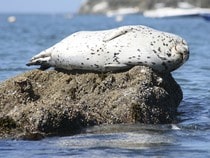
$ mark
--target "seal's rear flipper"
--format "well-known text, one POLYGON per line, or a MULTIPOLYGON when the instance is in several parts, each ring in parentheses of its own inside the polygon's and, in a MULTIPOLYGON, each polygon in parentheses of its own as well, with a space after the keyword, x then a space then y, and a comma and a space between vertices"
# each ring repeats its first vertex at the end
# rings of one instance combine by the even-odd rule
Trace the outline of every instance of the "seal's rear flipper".
POLYGON ((40 65, 40 69, 43 70, 45 70, 49 68, 50 67, 52 66, 49 64, 49 61, 51 57, 47 56, 49 57, 32 58, 29 63, 25 64, 28 66, 35 65, 40 65))
POLYGON ((50 65, 41 65, 39 69, 41 70, 45 70, 51 67, 50 65))

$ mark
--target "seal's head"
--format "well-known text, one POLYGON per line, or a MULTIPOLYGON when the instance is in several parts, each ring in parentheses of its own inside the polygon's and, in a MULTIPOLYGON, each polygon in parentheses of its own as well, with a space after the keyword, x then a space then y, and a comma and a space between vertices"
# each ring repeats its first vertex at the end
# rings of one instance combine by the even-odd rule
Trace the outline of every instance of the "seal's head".
POLYGON ((174 48, 175 51, 174 54, 180 55, 181 59, 182 59, 183 63, 186 62, 189 58, 189 48, 186 41, 185 40, 180 38, 180 39, 177 40, 174 48))
POLYGON ((189 48, 187 43, 184 39, 179 36, 173 34, 167 33, 162 33, 162 34, 158 36, 159 38, 158 42, 156 42, 153 46, 153 50, 158 57, 162 63, 160 63, 162 66, 160 68, 161 71, 170 72, 178 68, 182 65, 188 60, 189 56, 189 48))
POLYGON ((189 58, 189 48, 186 41, 183 39, 179 37, 174 41, 174 46, 171 47, 171 57, 169 54, 168 60, 169 66, 170 71, 172 71, 178 68, 186 62, 189 58))

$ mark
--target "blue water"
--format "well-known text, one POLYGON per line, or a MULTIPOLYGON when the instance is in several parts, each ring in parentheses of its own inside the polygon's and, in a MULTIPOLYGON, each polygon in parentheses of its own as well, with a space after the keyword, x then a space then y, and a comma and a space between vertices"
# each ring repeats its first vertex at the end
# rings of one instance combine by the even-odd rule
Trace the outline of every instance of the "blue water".
POLYGON ((90 128, 83 134, 65 137, 58 137, 48 138, 38 141, 4 140, 0 140, 0 157, 18 157, 16 158, 29 157, 35 158, 48 157, 186 157, 210 157, 210 75, 210 23, 198 17, 184 18, 160 19, 155 19, 145 18, 140 15, 134 15, 126 16, 122 22, 116 22, 114 18, 108 18, 104 16, 76 16, 70 20, 63 15, 16 15, 17 21, 14 23, 8 23, 7 20, 8 15, 0 15, 0 82, 21 73, 32 69, 25 66, 27 62, 32 56, 54 44, 75 31, 86 30, 98 30, 111 28, 124 25, 130 25, 143 24, 164 31, 172 32, 181 36, 186 39, 189 44, 191 52, 189 61, 179 69, 173 72, 173 76, 181 86, 184 94, 184 97, 179 108, 180 115, 178 117, 179 122, 177 124, 165 125, 144 125, 140 124, 128 125, 115 125, 90 128))

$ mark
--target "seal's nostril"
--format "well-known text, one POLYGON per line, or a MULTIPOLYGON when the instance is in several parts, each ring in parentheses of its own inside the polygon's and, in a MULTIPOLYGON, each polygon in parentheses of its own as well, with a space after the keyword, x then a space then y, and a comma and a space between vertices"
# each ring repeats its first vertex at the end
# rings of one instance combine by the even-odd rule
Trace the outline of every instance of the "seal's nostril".
POLYGON ((182 56, 182 60, 185 61, 187 61, 189 58, 189 51, 187 50, 182 53, 179 54, 182 56))

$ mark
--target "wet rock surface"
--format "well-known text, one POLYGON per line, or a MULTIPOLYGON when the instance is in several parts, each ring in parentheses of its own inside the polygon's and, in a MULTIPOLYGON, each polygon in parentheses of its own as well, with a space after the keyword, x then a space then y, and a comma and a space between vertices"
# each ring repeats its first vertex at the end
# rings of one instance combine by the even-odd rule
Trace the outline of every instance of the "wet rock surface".
POLYGON ((144 66, 137 66, 127 71, 116 73, 105 73, 105 74, 89 72, 62 72, 54 70, 45 71, 37 70, 30 71, 5 81, 0 84, 0 137, 5 138, 16 138, 38 140, 46 136, 55 135, 69 135, 79 133, 86 127, 97 125, 106 124, 135 123, 137 122, 149 124, 170 123, 175 120, 177 112, 177 108, 182 98, 182 92, 180 87, 170 74, 159 74, 144 66))

